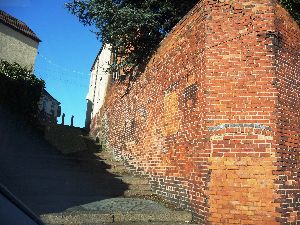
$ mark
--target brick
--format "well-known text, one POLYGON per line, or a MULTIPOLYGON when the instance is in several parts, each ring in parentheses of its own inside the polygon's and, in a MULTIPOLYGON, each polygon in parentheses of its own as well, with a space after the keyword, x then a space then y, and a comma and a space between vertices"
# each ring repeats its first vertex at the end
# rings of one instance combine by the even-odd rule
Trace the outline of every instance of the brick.
POLYGON ((107 92, 105 104, 92 122, 91 134, 98 137, 116 157, 123 160, 136 174, 147 176, 151 181, 152 187, 158 194, 179 205, 193 212, 195 218, 205 224, 296 224, 299 220, 299 178, 300 155, 299 151, 300 115, 300 62, 299 58, 300 46, 300 34, 299 27, 282 7, 271 0, 250 0, 232 1, 202 0, 174 29, 162 42, 156 53, 149 62, 144 72, 135 82, 128 94, 124 95, 128 83, 111 84, 107 92))

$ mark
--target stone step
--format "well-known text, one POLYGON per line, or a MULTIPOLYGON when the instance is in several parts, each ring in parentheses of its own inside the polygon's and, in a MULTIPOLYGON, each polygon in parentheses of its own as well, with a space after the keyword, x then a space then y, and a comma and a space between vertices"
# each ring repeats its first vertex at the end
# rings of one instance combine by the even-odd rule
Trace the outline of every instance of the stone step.
POLYGON ((101 157, 103 159, 112 159, 113 158, 111 153, 106 151, 102 151, 102 152, 97 153, 97 156, 101 157))
MULTIPOLYGON (((115 222, 110 225, 199 225, 199 224, 188 222, 115 222)), ((104 224, 99 224, 102 225, 106 225, 110 223, 102 223, 104 224)), ((94 224, 81 224, 84 225, 96 225, 94 224)))
MULTIPOLYGON (((138 222, 140 221, 134 222, 99 222, 99 221, 95 223, 80 223, 80 225, 200 225, 195 223, 179 222, 138 222)), ((74 225, 72 224, 65 223, 63 224, 58 224, 61 225, 74 225)), ((48 224, 51 225, 59 225, 57 224, 48 224)))
MULTIPOLYGON (((128 171, 127 167, 126 167, 123 165, 111 165, 110 164, 111 168, 122 170, 120 169, 124 169, 128 171)), ((109 165, 109 164, 108 163, 108 165, 109 165)))
POLYGON ((108 172, 113 174, 122 175, 129 174, 129 171, 125 168, 110 168, 105 170, 108 171, 108 172))
POLYGON ((93 142, 96 144, 95 139, 95 138, 90 136, 84 135, 83 134, 82 138, 93 142))
POLYGON ((133 222, 137 224, 143 224, 151 222, 153 224, 168 224, 183 223, 188 224, 192 219, 192 214, 184 211, 172 211, 170 212, 160 212, 151 213, 153 212, 131 213, 133 212, 125 213, 107 213, 85 212, 58 213, 42 215, 41 218, 43 222, 47 225, 80 225, 84 224, 95 225, 109 223, 115 224, 116 223, 122 224, 126 223, 133 222))
POLYGON ((150 222, 170 222, 174 223, 181 222, 188 222, 192 220, 192 214, 184 211, 169 209, 159 203, 149 200, 134 198, 122 198, 112 198, 98 201, 70 208, 66 211, 61 213, 46 214, 41 216, 41 219, 48 225, 59 225, 63 224, 66 225, 93 224, 93 225, 105 223, 123 223, 136 222, 136 224, 142 224, 150 222))
POLYGON ((130 184, 128 187, 128 189, 133 190, 140 190, 147 191, 151 191, 151 188, 149 184, 130 184))
POLYGON ((45 132, 45 138, 51 145, 55 147, 64 154, 70 154, 72 153, 86 151, 87 147, 83 139, 82 138, 82 130, 79 128, 62 125, 55 124, 51 124, 46 127, 45 132))
POLYGON ((151 190, 142 190, 134 189, 130 189, 125 191, 124 190, 123 196, 128 197, 135 197, 140 196, 138 197, 145 196, 151 196, 156 194, 151 190))
POLYGON ((125 165, 121 162, 110 160, 105 160, 101 159, 103 160, 98 160, 108 165, 115 166, 123 166, 125 165))
POLYGON ((142 222, 136 221, 138 222, 119 222, 107 223, 93 224, 80 224, 83 225, 199 225, 199 224, 188 222, 142 222))
POLYGON ((122 180, 122 182, 123 182, 130 185, 131 184, 140 185, 145 184, 149 184, 148 180, 143 178, 130 176, 124 176, 120 177, 115 177, 118 179, 122 180))

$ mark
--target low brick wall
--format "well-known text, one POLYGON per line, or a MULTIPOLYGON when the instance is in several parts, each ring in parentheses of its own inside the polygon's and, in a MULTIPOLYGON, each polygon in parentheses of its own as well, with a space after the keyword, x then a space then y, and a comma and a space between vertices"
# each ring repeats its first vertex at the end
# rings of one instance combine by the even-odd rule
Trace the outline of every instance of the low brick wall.
POLYGON ((296 224, 300 222, 299 213, 299 118, 299 51, 300 31, 298 26, 281 6, 272 0, 248 1, 229 1, 203 0, 183 19, 165 39, 140 78, 133 84, 129 94, 124 96, 126 84, 114 84, 109 88, 105 103, 91 124, 91 134, 98 137, 108 150, 112 151, 117 159, 123 160, 134 173, 148 176, 155 191, 160 195, 193 212, 195 219, 206 224, 296 224))

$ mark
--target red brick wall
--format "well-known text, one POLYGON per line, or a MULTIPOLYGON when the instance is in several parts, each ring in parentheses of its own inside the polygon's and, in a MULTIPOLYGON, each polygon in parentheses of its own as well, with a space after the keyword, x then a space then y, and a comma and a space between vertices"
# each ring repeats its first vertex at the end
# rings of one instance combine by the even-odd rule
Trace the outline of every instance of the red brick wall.
POLYGON ((300 224, 300 152, 299 148, 300 124, 300 64, 300 31, 299 27, 295 22, 281 7, 277 6, 275 13, 276 14, 275 27, 276 32, 273 38, 275 47, 274 51, 276 55, 275 63, 276 69, 276 79, 273 85, 277 88, 278 94, 278 101, 276 106, 277 128, 277 139, 278 145, 277 152, 277 163, 278 169, 276 173, 277 177, 276 183, 278 191, 280 207, 279 211, 281 215, 279 220, 283 224, 300 224))
POLYGON ((273 171, 277 169, 275 165, 276 160, 275 156, 276 144, 274 138, 275 134, 274 130, 276 118, 273 114, 276 103, 276 88, 271 84, 275 78, 273 61, 274 55, 272 41, 267 35, 269 30, 274 30, 274 15, 273 10, 274 6, 269 0, 253 1, 225 1, 221 3, 211 2, 211 18, 206 22, 210 32, 208 35, 206 55, 206 78, 209 82, 207 88, 208 93, 207 100, 208 107, 207 114, 208 129, 210 130, 210 163, 211 176, 207 191, 209 207, 209 213, 208 222, 215 224, 276 224, 275 218, 277 217, 276 208, 279 204, 273 201, 276 197, 273 171))
POLYGON ((128 95, 124 95, 126 86, 122 84, 115 84, 110 87, 104 107, 92 123, 91 133, 99 138, 114 155, 125 162, 135 173, 148 176, 155 191, 160 195, 192 211, 196 219, 207 224, 277 224, 281 221, 296 221, 299 208, 299 187, 299 151, 296 147, 298 134, 298 96, 300 92, 297 88, 299 70, 299 28, 288 16, 283 9, 270 0, 251 1, 247 0, 237 1, 203 0, 181 21, 164 41, 140 78, 133 85, 128 95), (277 31, 282 34, 279 44, 276 37, 277 31), (288 48, 295 49, 291 54, 288 48), (298 34, 290 37, 291 32, 298 34), (287 28, 294 27, 292 31, 287 28))

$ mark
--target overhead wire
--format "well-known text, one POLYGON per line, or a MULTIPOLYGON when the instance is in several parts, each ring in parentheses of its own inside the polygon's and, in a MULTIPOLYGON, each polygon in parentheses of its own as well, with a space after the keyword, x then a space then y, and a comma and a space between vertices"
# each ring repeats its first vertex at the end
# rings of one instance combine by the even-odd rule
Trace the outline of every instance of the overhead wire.
POLYGON ((62 66, 56 63, 48 57, 45 56, 41 54, 39 54, 39 59, 43 61, 40 63, 36 63, 34 73, 40 78, 46 81, 52 81, 50 80, 58 81, 60 86, 70 86, 70 85, 83 88, 87 88, 89 84, 89 80, 90 74, 79 71, 62 66))

